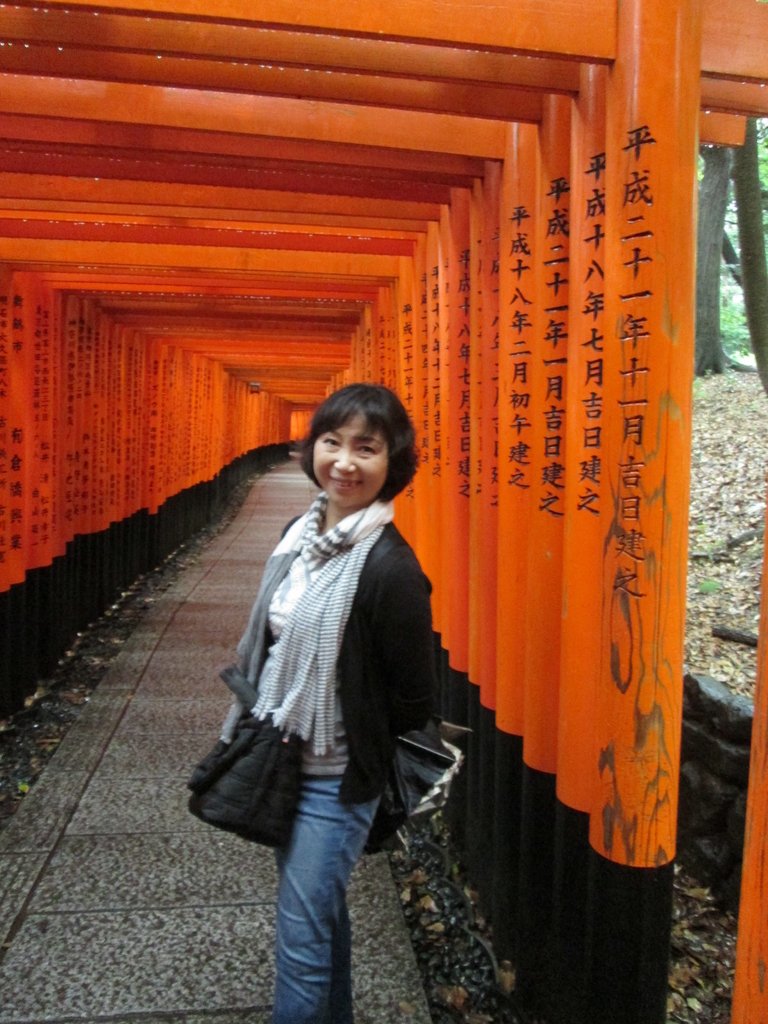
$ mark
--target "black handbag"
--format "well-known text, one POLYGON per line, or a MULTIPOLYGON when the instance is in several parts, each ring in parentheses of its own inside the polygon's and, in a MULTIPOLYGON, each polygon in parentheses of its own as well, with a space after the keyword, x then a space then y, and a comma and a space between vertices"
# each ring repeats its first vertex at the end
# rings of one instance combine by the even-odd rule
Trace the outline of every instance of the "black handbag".
POLYGON ((462 763, 463 757, 459 749, 444 739, 443 731, 456 728, 436 720, 431 720, 423 729, 411 731, 396 737, 395 749, 384 790, 366 842, 365 851, 371 853, 382 850, 409 819, 433 813, 445 804, 452 779, 462 763))
MULTIPOLYGON (((300 796, 302 760, 302 741, 298 736, 286 734, 269 719, 260 720, 245 712, 237 723, 234 737, 230 743, 220 740, 213 749, 195 768, 187 784, 192 793, 188 805, 190 812, 207 824, 270 847, 285 847, 289 841, 300 796)), ((256 694, 235 665, 220 673, 223 679, 247 708, 256 703, 256 694)))

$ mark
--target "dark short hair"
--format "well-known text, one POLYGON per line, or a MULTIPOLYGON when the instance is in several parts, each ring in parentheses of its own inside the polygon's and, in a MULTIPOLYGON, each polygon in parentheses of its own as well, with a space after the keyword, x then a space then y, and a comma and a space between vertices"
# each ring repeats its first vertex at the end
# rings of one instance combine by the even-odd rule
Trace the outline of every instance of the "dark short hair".
POLYGON ((378 500, 389 501, 401 492, 413 479, 417 466, 414 428, 407 412, 397 395, 386 386, 364 383, 356 383, 345 386, 331 394, 317 409, 312 418, 308 434, 301 444, 301 466, 309 478, 319 486, 314 474, 313 459, 315 442, 323 433, 336 430, 358 415, 363 418, 368 429, 382 433, 387 443, 388 471, 386 480, 378 496, 378 500))

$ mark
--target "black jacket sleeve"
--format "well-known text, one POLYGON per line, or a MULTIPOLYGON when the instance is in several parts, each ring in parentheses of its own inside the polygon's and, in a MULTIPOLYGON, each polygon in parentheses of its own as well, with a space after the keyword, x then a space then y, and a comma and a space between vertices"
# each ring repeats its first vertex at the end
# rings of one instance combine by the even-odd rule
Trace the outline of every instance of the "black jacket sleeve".
POLYGON ((409 547, 400 548, 382 565, 374 596, 371 613, 373 650, 382 674, 387 682, 390 733, 394 735, 423 726, 434 710, 436 693, 435 654, 430 601, 431 586, 409 547))
POLYGON ((420 567, 416 555, 391 523, 370 553, 362 572, 339 655, 340 695, 350 757, 340 794, 343 801, 362 802, 382 792, 392 756, 395 735, 423 726, 435 709, 437 692, 435 648, 430 607, 430 584, 420 567))

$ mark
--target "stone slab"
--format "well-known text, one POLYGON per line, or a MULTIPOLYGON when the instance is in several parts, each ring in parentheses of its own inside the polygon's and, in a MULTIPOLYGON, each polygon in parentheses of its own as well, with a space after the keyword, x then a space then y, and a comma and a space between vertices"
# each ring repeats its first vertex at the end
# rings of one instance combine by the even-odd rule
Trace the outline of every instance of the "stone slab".
POLYGON ((99 684, 99 691, 117 689, 134 688, 157 648, 159 637, 154 638, 143 643, 132 645, 133 635, 111 664, 99 684))
POLYGON ((80 709, 75 728, 81 732, 101 733, 106 729, 113 730, 119 722, 131 697, 123 693, 116 693, 96 688, 80 709))
POLYGON ((125 779, 98 773, 92 779, 67 827, 67 834, 126 834, 187 832, 208 827, 192 816, 187 808, 189 794, 183 778, 160 777, 144 779, 125 779))
MULTIPOLYGON (((179 608, 174 618, 174 628, 192 623, 198 628, 206 629, 211 627, 215 628, 222 618, 227 618, 233 614, 242 614, 244 608, 248 610, 248 594, 245 590, 241 593, 233 594, 229 601, 222 603, 216 603, 201 599, 195 594, 183 604, 179 608)), ((251 590, 251 597, 255 597, 255 590, 251 590)), ((252 585, 257 582, 252 579, 252 585)))
POLYGON ((122 691, 102 691, 99 687, 90 697, 87 703, 81 708, 79 716, 57 747, 46 769, 53 773, 63 771, 90 772, 95 769, 125 710, 129 695, 122 691))
MULTIPOLYGON (((0 989, 3 993, 0 1022, 113 1019, 121 1015, 175 1014, 188 1021, 190 1014, 250 1013, 250 1020, 266 1019, 271 1001, 274 912, 270 906, 242 905, 136 910, 126 912, 29 914, 0 968, 0 989)), ((351 890, 350 908, 355 941, 352 954, 357 1024, 428 1024, 423 996, 407 967, 409 959, 395 948, 381 949, 381 931, 364 906, 356 901, 351 890)))
POLYGON ((265 1014, 271 1002, 274 915, 270 909, 258 906, 225 906, 162 910, 154 909, 109 913, 29 914, 0 966, 0 990, 3 994, 0 1022, 47 1021, 91 1018, 104 1020, 119 1015, 241 1011, 265 1014))
POLYGON ((132 701, 121 722, 119 734, 128 731, 139 731, 169 737, 186 732, 206 733, 215 739, 222 721, 222 713, 226 714, 230 701, 226 688, 222 682, 219 698, 201 699, 185 697, 180 699, 147 697, 139 695, 132 701))
POLYGON ((24 907, 46 861, 49 854, 22 853, 0 855, 0 947, 5 943, 14 923, 24 907))
POLYGON ((229 690, 219 676, 221 670, 234 662, 233 650, 231 649, 215 663, 207 664, 201 663, 191 669, 177 666, 167 668, 152 664, 141 679, 139 692, 142 697, 182 699, 187 698, 219 699, 226 704, 229 700, 229 690))
MULTIPOLYGON (((195 592, 196 598, 203 601, 215 603, 221 602, 225 605, 232 601, 233 589, 233 581, 213 578, 201 584, 195 592)), ((263 562, 259 561, 258 570, 255 568, 247 580, 242 581, 239 588, 242 592, 242 601, 241 606, 244 611, 243 625, 255 597, 258 586, 258 581, 263 562)))
POLYGON ((90 773, 96 769, 109 746, 110 740, 114 732, 114 726, 106 722, 101 725, 81 730, 70 729, 63 738, 46 768, 47 773, 73 772, 90 773))
POLYGON ((356 1024, 430 1024, 431 1019, 420 975, 414 959, 412 948, 386 855, 364 856, 355 869, 349 889, 349 902, 353 933, 353 984, 356 1008, 356 1024))
MULTIPOLYGON (((215 744, 218 734, 216 730, 203 733, 182 733, 159 741, 157 733, 130 732, 122 731, 111 742, 99 765, 99 776, 121 776, 126 779, 135 779, 160 776, 177 776, 185 782, 192 769, 209 751, 215 744)), ((223 719, 225 709, 223 705, 219 722, 223 719)))
POLYGON ((32 913, 64 913, 176 908, 223 904, 273 904, 276 885, 276 872, 272 851, 208 827, 195 834, 176 835, 66 835, 53 855, 29 905, 32 913))
POLYGON ((52 849, 75 812, 88 780, 87 772, 50 772, 46 770, 24 799, 8 825, 0 833, 0 853, 40 852, 52 849))
POLYGON ((146 678, 157 675, 161 672, 175 672, 184 671, 191 676, 198 676, 202 671, 211 672, 218 664, 230 664, 236 657, 234 645, 227 640, 207 640, 203 638, 187 637, 181 639, 174 633, 173 643, 159 646, 143 669, 142 681, 146 678))

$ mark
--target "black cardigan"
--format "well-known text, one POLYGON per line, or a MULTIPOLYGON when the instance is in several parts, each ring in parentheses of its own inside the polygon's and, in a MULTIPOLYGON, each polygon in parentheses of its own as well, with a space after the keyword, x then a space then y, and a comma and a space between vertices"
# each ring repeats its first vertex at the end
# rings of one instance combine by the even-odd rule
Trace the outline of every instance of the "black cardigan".
POLYGON ((372 548, 363 567, 342 641, 338 662, 342 713, 349 750, 349 761, 341 781, 340 800, 346 803, 362 803, 382 793, 393 752, 394 736, 424 725, 434 711, 437 691, 435 651, 430 604, 431 586, 413 551, 394 525, 389 523, 372 548))

